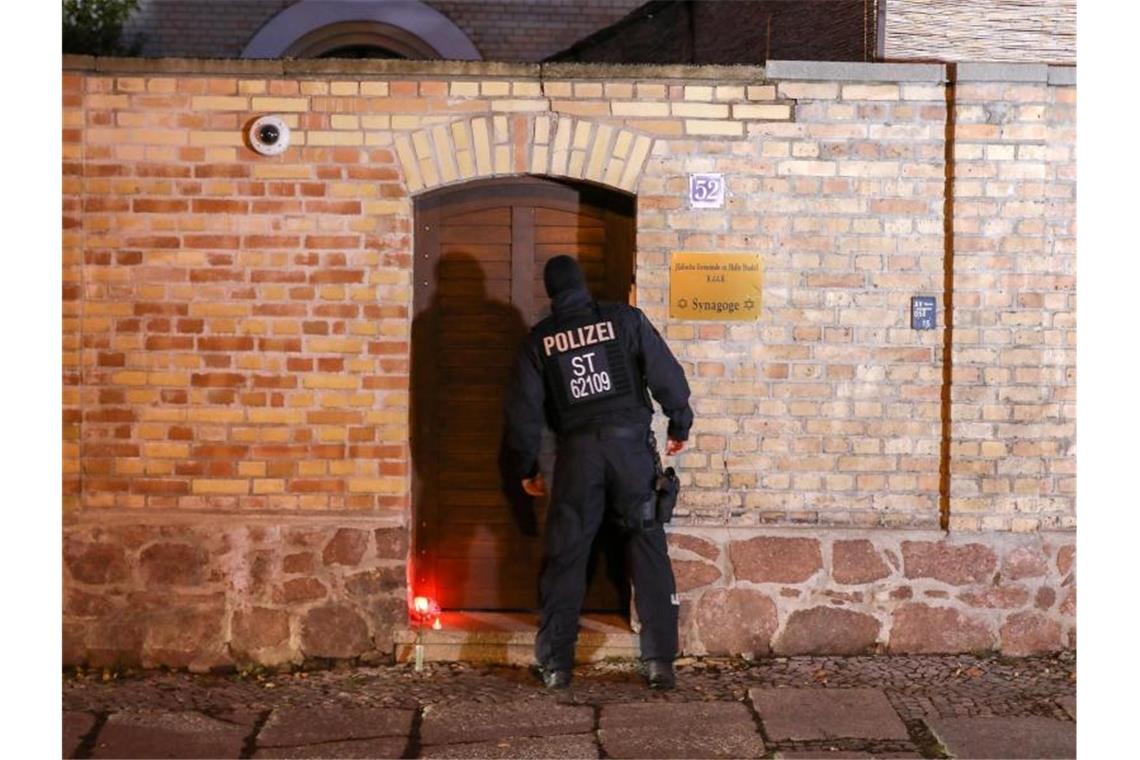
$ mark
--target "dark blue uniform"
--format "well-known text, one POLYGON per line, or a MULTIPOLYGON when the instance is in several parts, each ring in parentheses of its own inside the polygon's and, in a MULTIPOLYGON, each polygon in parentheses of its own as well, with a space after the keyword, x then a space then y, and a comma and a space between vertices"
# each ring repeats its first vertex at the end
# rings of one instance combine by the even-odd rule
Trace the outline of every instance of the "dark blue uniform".
MULTIPOLYGON (((662 338, 640 310, 623 304, 594 303, 572 258, 556 257, 574 264, 571 278, 552 289, 548 265, 547 290, 552 296, 552 314, 533 328, 518 353, 506 402, 507 476, 522 479, 537 475, 539 445, 544 420, 559 438, 545 538, 546 561, 540 583, 542 614, 536 645, 536 660, 545 671, 567 671, 572 667, 591 544, 606 515, 621 516, 652 497, 655 471, 654 455, 649 442, 649 428, 653 413, 649 392, 669 418, 667 437, 685 442, 692 423, 688 386, 683 370, 662 338)), ((627 543, 636 607, 642 625, 640 640, 642 659, 671 661, 677 654, 677 602, 663 525, 655 522, 650 528, 629 531, 627 543)))

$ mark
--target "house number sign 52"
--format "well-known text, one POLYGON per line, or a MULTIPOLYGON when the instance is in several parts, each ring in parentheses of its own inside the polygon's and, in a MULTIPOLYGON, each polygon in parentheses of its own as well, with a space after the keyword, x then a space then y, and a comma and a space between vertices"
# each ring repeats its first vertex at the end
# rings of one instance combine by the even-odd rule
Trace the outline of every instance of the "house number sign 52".
POLYGON ((691 208, 724 208, 725 184, 723 174, 689 174, 689 199, 691 208))

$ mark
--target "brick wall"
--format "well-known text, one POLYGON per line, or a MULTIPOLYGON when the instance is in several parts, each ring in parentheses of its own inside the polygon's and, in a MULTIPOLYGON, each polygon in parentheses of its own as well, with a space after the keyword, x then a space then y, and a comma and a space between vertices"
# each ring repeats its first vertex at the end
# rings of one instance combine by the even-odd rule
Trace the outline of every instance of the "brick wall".
POLYGON ((63 506, 66 512, 79 507, 81 472, 79 440, 82 420, 81 403, 81 366, 83 321, 84 221, 84 174, 85 170, 84 129, 87 119, 83 105, 86 83, 84 75, 65 72, 62 77, 62 249, 62 349, 63 389, 62 402, 63 506))
POLYGON ((954 527, 969 530, 1012 527, 1019 530, 1072 525, 1075 490, 1075 297, 1075 89, 1036 82, 981 82, 961 83, 956 89, 954 186, 954 312, 952 410, 951 519, 954 527))
MULTIPOLYGON (((685 484, 673 538, 715 529, 718 575, 688 589, 689 610, 771 596, 776 638, 798 610, 838 603, 880 621, 874 645, 884 645, 906 598, 886 591, 939 566, 919 622, 948 616, 997 647, 1010 614, 1018 641, 1031 622, 1043 648, 1069 645, 1072 625, 1071 561, 1054 568, 1073 527, 1073 115, 1071 69, 958 67, 959 84, 947 92, 945 67, 774 63, 768 69, 699 67, 621 68, 564 66, 493 68, 483 64, 327 63, 71 60, 64 76, 65 638, 69 661, 114 657, 206 667, 243 658, 274 660, 382 653, 403 620, 401 564, 411 517, 408 430, 412 194, 478 177, 531 173, 579 178, 637 193, 637 302, 661 328, 691 377, 698 421, 680 467, 685 484), (677 250, 757 251, 765 261, 762 315, 756 322, 695 323, 668 319, 668 258, 677 250), (895 568, 885 577, 850 583, 809 572, 799 596, 751 569, 769 545, 752 541, 797 531, 826 548, 854 532, 878 529, 877 550, 895 568), (975 596, 996 579, 949 580, 979 552, 932 549, 907 567, 905 540, 928 543, 947 506, 953 543, 977 544, 1002 562, 1013 533, 1036 532, 1032 564, 1052 567, 995 602, 975 596), (294 129, 293 147, 277 158, 261 158, 243 145, 243 125, 266 111, 283 114, 294 129), (729 183, 726 211, 690 210, 684 198, 688 172, 723 171, 729 183), (915 293, 939 297, 939 330, 911 331, 907 306, 915 293), (177 636, 181 623, 148 599, 173 599, 213 648, 177 636), (245 644, 251 614, 271 622, 276 639, 245 644), (311 630, 355 632, 329 655, 311 630), (952 333, 945 332, 946 295, 952 299, 952 333), (297 532, 297 551, 275 544, 297 532), (948 492, 940 494, 941 469, 949 466, 948 492)), ((892 648, 924 647, 910 635, 892 648)))
POLYGON ((83 368, 84 507, 401 510, 406 507, 408 246, 408 220, 382 217, 406 205, 390 148, 361 148, 361 132, 335 132, 334 121, 359 117, 307 111, 336 103, 343 86, 359 97, 388 94, 388 84, 338 83, 263 80, 120 77, 87 79, 84 196, 85 210, 83 368), (294 126, 308 127, 300 164, 243 161, 241 124, 250 109, 290 113, 294 126))
POLYGON ((854 525, 938 525, 938 458, 940 434, 940 330, 920 332, 909 330, 908 299, 917 293, 940 293, 942 277, 942 144, 945 107, 940 87, 886 83, 790 81, 768 86, 781 102, 795 102, 795 120, 750 124, 742 142, 680 140, 651 163, 640 196, 655 229, 639 237, 639 300, 653 318, 666 319, 668 252, 675 250, 761 250, 765 263, 764 320, 740 324, 667 323, 666 336, 678 342, 681 355, 695 370, 693 384, 698 407, 697 447, 681 459, 696 488, 685 504, 694 521, 750 525, 784 522, 854 525), (695 165, 728 177, 729 213, 718 218, 677 206, 676 192, 695 165))

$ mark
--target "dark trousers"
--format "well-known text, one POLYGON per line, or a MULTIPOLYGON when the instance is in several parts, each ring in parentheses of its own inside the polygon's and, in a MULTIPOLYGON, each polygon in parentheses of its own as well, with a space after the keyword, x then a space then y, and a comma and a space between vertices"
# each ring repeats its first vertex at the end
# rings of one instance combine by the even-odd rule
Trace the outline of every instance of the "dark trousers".
MULTIPOLYGON (((536 645, 536 660, 546 669, 569 669, 573 666, 580 611, 586 587, 586 574, 591 545, 609 510, 644 501, 652 491, 654 460, 645 435, 613 437, 602 434, 572 435, 559 440, 545 534, 546 559, 540 582, 542 610, 536 645)), ((663 526, 655 523, 651 529, 626 533, 627 562, 632 576, 635 604, 641 624, 640 645, 642 659, 673 659, 677 652, 678 607, 675 603, 675 584, 663 526)))

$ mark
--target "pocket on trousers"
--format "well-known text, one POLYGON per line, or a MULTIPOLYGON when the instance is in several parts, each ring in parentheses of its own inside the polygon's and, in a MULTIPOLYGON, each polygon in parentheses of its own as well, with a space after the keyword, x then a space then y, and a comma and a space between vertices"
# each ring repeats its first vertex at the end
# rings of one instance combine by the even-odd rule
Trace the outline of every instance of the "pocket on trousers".
POLYGON ((630 532, 637 532, 651 529, 656 523, 657 497, 656 493, 651 492, 643 496, 630 500, 623 505, 619 505, 617 511, 620 524, 623 530, 630 532))

